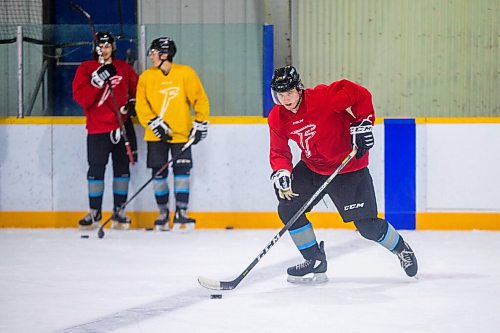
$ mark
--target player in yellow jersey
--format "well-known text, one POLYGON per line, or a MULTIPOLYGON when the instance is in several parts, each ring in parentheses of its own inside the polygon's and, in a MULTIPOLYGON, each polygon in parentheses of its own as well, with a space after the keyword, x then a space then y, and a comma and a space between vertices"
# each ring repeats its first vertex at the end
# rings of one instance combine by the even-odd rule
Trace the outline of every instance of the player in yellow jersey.
MULTIPOLYGON (((167 180, 168 168, 157 176, 156 173, 167 163, 169 150, 172 156, 177 156, 186 142, 192 138, 195 144, 207 137, 209 109, 209 101, 202 84, 194 69, 186 65, 172 63, 177 50, 175 43, 170 37, 163 37, 153 40, 149 49, 149 56, 153 66, 140 74, 136 96, 136 111, 140 122, 145 129, 145 138, 148 150, 147 159, 147 167, 152 169, 154 177, 154 194, 160 213, 159 217, 155 220, 155 230, 169 230, 168 222, 169 218, 169 189, 167 180), (194 112, 194 123, 191 119, 191 108, 194 112)), ((173 163, 172 167, 174 176, 175 212, 173 230, 193 230, 195 225, 195 220, 187 216, 186 212, 188 208, 190 189, 189 182, 192 165, 192 158, 191 149, 187 148, 173 163)))

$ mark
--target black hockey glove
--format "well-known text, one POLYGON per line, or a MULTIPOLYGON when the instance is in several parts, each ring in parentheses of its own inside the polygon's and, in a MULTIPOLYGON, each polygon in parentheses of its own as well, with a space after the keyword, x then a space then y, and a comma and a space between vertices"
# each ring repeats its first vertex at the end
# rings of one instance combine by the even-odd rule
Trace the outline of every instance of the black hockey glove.
POLYGON ((193 144, 196 144, 207 137, 208 131, 208 121, 201 122, 197 121, 193 121, 193 126, 190 132, 189 136, 189 140, 194 139, 193 144))
POLYGON ((158 117, 154 118, 148 122, 148 126, 159 139, 166 142, 172 139, 171 135, 169 134, 173 132, 168 125, 162 118, 158 116, 158 117))
POLYGON ((278 199, 292 200, 293 198, 298 196, 298 194, 294 193, 291 186, 291 175, 289 171, 285 169, 279 169, 281 170, 274 171, 271 175, 271 179, 277 192, 278 199))
POLYGON ((91 84, 98 88, 102 88, 107 80, 116 75, 117 73, 116 67, 112 64, 105 64, 93 72, 91 76, 91 84))
POLYGON ((136 116, 135 103, 136 102, 135 98, 130 98, 125 105, 120 108, 120 112, 125 115, 127 114, 130 116, 136 116))
POLYGON ((373 127, 372 122, 367 118, 359 122, 351 124, 350 131, 352 139, 352 145, 357 148, 356 158, 358 159, 362 157, 367 151, 373 147, 374 143, 374 139, 372 131, 373 127))

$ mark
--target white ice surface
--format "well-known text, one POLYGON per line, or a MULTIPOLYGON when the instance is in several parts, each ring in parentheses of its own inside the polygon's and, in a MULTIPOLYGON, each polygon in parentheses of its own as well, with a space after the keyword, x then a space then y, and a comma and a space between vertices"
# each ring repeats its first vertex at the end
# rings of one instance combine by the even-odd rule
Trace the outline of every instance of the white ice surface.
POLYGON ((0 332, 209 332, 253 333, 260 332, 382 332, 386 333, 431 332, 500 332, 500 232, 453 232, 409 231, 401 233, 414 249, 419 261, 419 280, 406 277, 400 267, 396 257, 378 245, 363 239, 356 232, 345 230, 316 230, 318 239, 325 240, 329 267, 327 284, 315 286, 292 285, 286 282, 285 268, 302 261, 288 235, 283 237, 241 283, 234 291, 222 291, 223 299, 210 299, 209 295, 216 292, 203 289, 197 282, 197 276, 202 275, 215 279, 231 280, 241 273, 276 234, 278 230, 198 230, 190 234, 161 233, 142 231, 107 231, 104 239, 98 239, 93 231, 89 239, 80 239, 80 232, 74 229, 0 229, 0 332))

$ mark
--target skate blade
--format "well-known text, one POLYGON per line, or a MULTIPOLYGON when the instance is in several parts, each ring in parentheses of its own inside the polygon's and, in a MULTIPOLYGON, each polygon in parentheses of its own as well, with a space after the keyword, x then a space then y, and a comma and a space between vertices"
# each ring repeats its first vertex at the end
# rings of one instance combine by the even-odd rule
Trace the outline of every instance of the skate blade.
POLYGON ((180 233, 187 233, 193 231, 195 228, 195 224, 193 223, 174 223, 172 231, 180 233))
POLYGON ((94 224, 86 226, 79 225, 79 230, 84 231, 89 231, 94 230, 99 228, 100 224, 101 223, 94 223, 94 224))
POLYGON ((112 224, 112 228, 116 230, 129 230, 130 225, 129 223, 125 223, 113 222, 112 224))
POLYGON ((316 273, 312 274, 308 274, 304 276, 301 277, 288 275, 287 277, 287 281, 291 283, 298 284, 320 284, 328 282, 328 278, 326 274, 327 273, 316 273))
POLYGON ((170 229, 168 225, 168 224, 164 225, 155 225, 154 230, 157 231, 162 231, 162 232, 166 231, 170 231, 170 229))

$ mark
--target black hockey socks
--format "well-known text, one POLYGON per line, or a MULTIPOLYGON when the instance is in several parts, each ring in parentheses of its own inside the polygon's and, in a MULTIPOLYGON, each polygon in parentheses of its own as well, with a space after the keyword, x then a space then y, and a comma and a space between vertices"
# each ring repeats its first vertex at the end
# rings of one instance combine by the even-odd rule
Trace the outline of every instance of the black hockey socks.
POLYGON ((323 283, 328 281, 326 274, 327 266, 326 256, 323 242, 317 243, 316 237, 311 223, 307 223, 306 225, 293 230, 289 230, 289 233, 292 239, 305 260, 305 261, 297 265, 288 268, 287 271, 288 276, 286 281, 293 283, 323 283))
POLYGON ((104 180, 98 179, 88 179, 88 188, 89 204, 91 209, 99 210, 100 211, 102 206, 103 196, 105 184, 104 186, 104 180))
POLYGON ((154 180, 153 185, 155 198, 158 205, 165 205, 165 207, 168 203, 169 197, 169 189, 167 179, 166 177, 155 177, 154 180))
POLYGON ((318 247, 314 230, 311 223, 307 223, 306 225, 293 230, 289 230, 289 233, 297 248, 301 253, 305 259, 312 259, 318 251, 318 247))
POLYGON ((415 276, 417 274, 418 268, 417 260, 412 249, 404 240, 391 224, 384 220, 387 224, 387 231, 377 242, 395 254, 398 258, 401 266, 404 270, 407 275, 411 277, 415 276))
POLYGON ((396 247, 402 238, 401 237, 399 233, 395 230, 393 226, 386 221, 384 222, 388 224, 387 225, 387 230, 383 236, 376 241, 390 251, 394 251, 396 247))
POLYGON ((127 200, 129 183, 130 178, 127 174, 126 176, 114 177, 113 180, 113 188, 114 206, 117 207, 121 206, 127 200))
POLYGON ((400 235, 386 220, 378 218, 369 218, 356 221, 354 223, 356 227, 362 236, 367 239, 375 241, 380 244, 386 248, 390 251, 394 250, 400 239, 400 235))
POLYGON ((189 201, 190 187, 190 174, 184 174, 180 175, 175 173, 174 178, 174 190, 176 201, 176 206, 182 209, 187 210, 188 205, 189 201))

